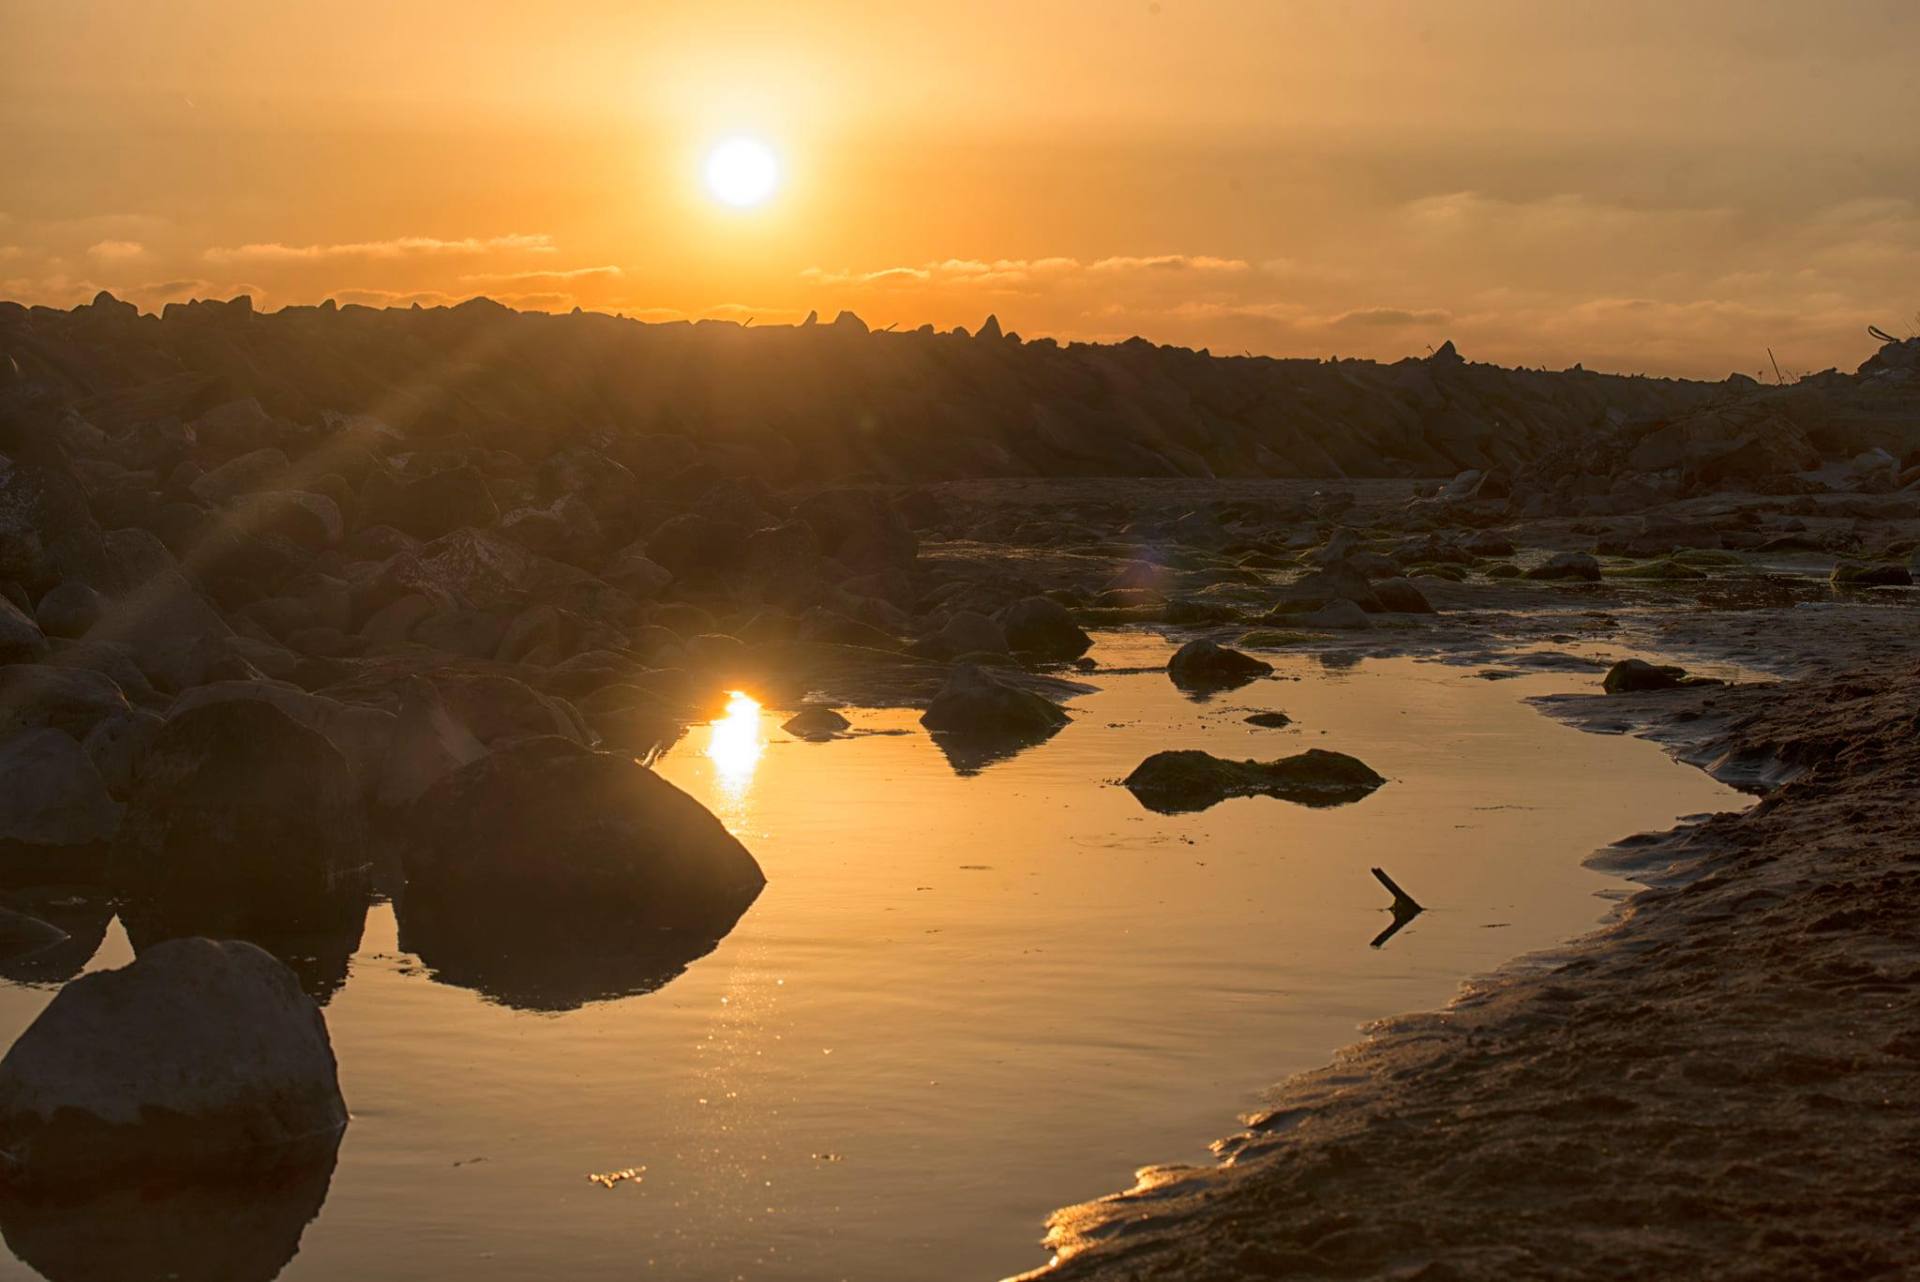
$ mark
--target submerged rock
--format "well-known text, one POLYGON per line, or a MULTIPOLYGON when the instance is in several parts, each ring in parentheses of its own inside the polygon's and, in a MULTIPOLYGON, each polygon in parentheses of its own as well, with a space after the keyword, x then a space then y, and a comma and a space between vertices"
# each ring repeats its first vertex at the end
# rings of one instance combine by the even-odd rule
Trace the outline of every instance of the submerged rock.
POLYGON ((1310 806, 1338 805, 1361 800, 1387 781, 1356 758, 1345 754, 1316 749, 1270 762, 1226 760, 1198 750, 1164 751, 1149 757, 1122 782, 1146 807, 1166 814, 1202 810, 1232 796, 1268 795, 1310 806))
POLYGON ((61 991, 0 1061, 0 1174, 18 1185, 65 1185, 125 1172, 254 1169, 311 1160, 315 1148, 328 1153, 348 1120, 324 1019, 287 968, 251 944, 185 938, 157 945, 124 968, 81 976, 61 991))
POLYGON ((1719 679, 1691 676, 1682 667, 1670 665, 1654 665, 1638 659, 1627 659, 1614 664, 1603 678, 1603 688, 1609 694, 1629 693, 1717 685, 1724 684, 1719 679))
POLYGON ((1221 646, 1211 640, 1197 639, 1182 646, 1168 661, 1167 671, 1174 684, 1187 690, 1222 689, 1237 686, 1271 674, 1274 670, 1272 665, 1239 651, 1221 646))
POLYGON ((799 738, 811 740, 824 740, 849 729, 852 723, 835 709, 816 704, 803 707, 781 726, 784 731, 799 738))
POLYGON ((1285 713, 1277 710, 1253 713, 1243 719, 1248 724, 1264 728, 1283 728, 1292 724, 1293 719, 1285 713))

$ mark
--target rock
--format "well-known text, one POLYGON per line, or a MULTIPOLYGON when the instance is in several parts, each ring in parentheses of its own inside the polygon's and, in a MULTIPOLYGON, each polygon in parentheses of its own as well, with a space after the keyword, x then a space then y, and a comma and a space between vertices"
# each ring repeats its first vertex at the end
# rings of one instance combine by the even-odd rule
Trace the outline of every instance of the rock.
POLYGON ((1545 562, 1526 571, 1525 578, 1536 580, 1563 580, 1572 579, 1595 582, 1601 579, 1601 570, 1598 561, 1591 554, 1576 552, 1561 552, 1553 555, 1545 562))
POLYGON ((0 872, 16 883, 27 873, 53 873, 52 880, 78 880, 61 872, 71 873, 72 848, 93 846, 111 838, 120 820, 120 809, 90 757, 73 738, 59 730, 45 727, 0 740, 0 872))
POLYGON ((21 962, 58 947, 69 940, 67 933, 47 922, 10 909, 0 908, 0 963, 11 971, 21 962))
POLYGON ((1830 582, 1837 586, 1859 587, 1910 586, 1915 580, 1907 566, 1896 563, 1870 563, 1843 561, 1836 564, 1830 575, 1830 582))
POLYGON ((122 969, 85 974, 64 987, 0 1061, 0 1167, 15 1184, 44 1187, 97 1182, 122 1174, 256 1170, 297 1164, 331 1152, 348 1119, 323 1018, 286 967, 249 943, 184 939, 155 945, 122 969))
POLYGON ((965 737, 1012 737, 1050 734, 1068 722, 1068 714, 1043 696, 1004 682, 984 669, 970 664, 957 665, 943 689, 935 696, 920 721, 931 731, 965 737))
POLYGON ((780 727, 786 732, 798 738, 814 741, 829 739, 849 729, 852 723, 843 715, 831 708, 817 704, 810 704, 803 707, 780 727))
POLYGON ((124 799, 131 786, 135 766, 165 722, 161 716, 143 708, 132 708, 104 716, 89 730, 81 745, 113 796, 124 799))
POLYGON ((744 560, 748 534, 742 527, 697 513, 687 513, 667 521, 648 538, 645 549, 646 557, 669 572, 675 580, 708 581, 736 570, 744 560))
POLYGON ((499 517, 499 510, 482 474, 470 464, 461 464, 413 480, 380 468, 370 472, 360 494, 362 524, 389 526, 421 539, 436 539, 462 529, 491 526, 499 517))
POLYGON ((323 735, 300 724, 265 698, 230 698, 202 704, 170 718, 137 765, 114 853, 121 882, 136 892, 177 906, 202 901, 243 905, 257 922, 291 923, 334 917, 341 902, 352 897, 364 880, 369 857, 360 788, 346 759, 323 735))
POLYGON ((1327 630, 1367 630, 1374 627, 1373 620, 1360 606, 1349 600, 1337 599, 1316 611, 1294 617, 1294 621, 1303 626, 1327 630))
POLYGON ((233 503, 230 509, 238 526, 255 537, 274 536, 286 539, 304 548, 315 551, 340 544, 344 535, 345 525, 340 509, 333 499, 325 495, 296 490, 266 490, 246 495, 233 503))
POLYGON ((672 572, 646 556, 644 542, 636 542, 621 550, 603 568, 602 579, 625 591, 637 601, 648 601, 657 598, 673 580, 672 572))
POLYGON ((1382 610, 1387 612, 1432 614, 1436 611, 1423 593, 1407 579, 1398 577, 1379 580, 1373 584, 1373 590, 1382 610))
POLYGON ((0 667, 0 737, 47 726, 63 731, 77 741, 83 740, 94 724, 111 715, 129 711, 129 705, 119 685, 104 674, 86 669, 37 664, 18 663, 0 667))
POLYGON ((1626 659, 1613 664, 1603 679, 1603 688, 1609 694, 1641 692, 1724 684, 1718 679, 1689 676, 1682 667, 1667 665, 1653 665, 1638 659, 1626 659))
POLYGON ((1275 710, 1255 713, 1244 718, 1245 723, 1264 728, 1283 728, 1292 724, 1292 718, 1283 712, 1275 710))
POLYGON ((48 642, 39 625, 6 597, 0 595, 0 665, 20 663, 37 663, 47 655, 49 648, 48 642))
POLYGON ((515 742, 452 772, 424 792, 408 811, 403 857, 409 882, 406 894, 514 916, 584 910, 618 912, 629 926, 724 932, 757 895, 766 880, 753 856, 700 803, 626 756, 596 753, 558 737, 515 742))
POLYGON ((425 678, 416 676, 408 680, 401 706, 373 794, 380 805, 397 808, 413 802, 438 780, 485 755, 488 748, 448 710, 437 689, 425 678))
POLYGON ((304 690, 286 681, 220 681, 190 689, 176 699, 169 710, 169 718, 177 718, 197 708, 233 700, 254 700, 271 704, 299 724, 323 736, 345 759, 363 793, 370 796, 379 784, 397 726, 396 714, 382 709, 351 704, 304 690))
POLYGON ((1370 579, 1346 561, 1333 561, 1321 569, 1302 576, 1282 589, 1279 597, 1281 609, 1310 610, 1322 608, 1335 601, 1347 600, 1364 609, 1378 608, 1378 600, 1370 579))
POLYGON ((91 587, 81 582, 69 580, 49 590, 36 606, 35 619, 40 629, 46 636, 73 639, 84 637, 100 620, 106 605, 105 598, 91 587))
POLYGON ((1091 648, 1092 640, 1079 626, 1065 607, 1046 597, 1030 596, 1005 607, 998 616, 1009 650, 1042 661, 1067 661, 1077 658, 1091 648))
POLYGON ((223 505, 243 495, 283 486, 291 466, 287 456, 280 449, 267 447, 234 457, 193 480, 188 487, 195 496, 209 503, 223 505))
POLYGON ((1004 654, 1009 650, 1005 632, 999 623, 985 615, 972 611, 962 610, 955 612, 939 630, 928 637, 916 651, 941 659, 950 659, 973 653, 1004 654))
POLYGON ((1149 756, 1123 783, 1147 807, 1166 814, 1200 810, 1233 796, 1268 795, 1310 806, 1338 805, 1361 800, 1387 781, 1354 757, 1340 753, 1316 749, 1271 762, 1225 760, 1197 750, 1166 751, 1149 756))
POLYGON ((1211 640, 1197 639, 1182 646, 1168 661, 1167 671, 1174 684, 1184 689, 1218 689, 1241 685, 1274 672, 1272 665, 1236 650, 1220 646, 1211 640))
POLYGON ((793 516, 814 530, 822 554, 860 573, 911 567, 917 554, 918 540, 911 527, 882 494, 865 490, 839 489, 815 493, 794 506, 793 516))

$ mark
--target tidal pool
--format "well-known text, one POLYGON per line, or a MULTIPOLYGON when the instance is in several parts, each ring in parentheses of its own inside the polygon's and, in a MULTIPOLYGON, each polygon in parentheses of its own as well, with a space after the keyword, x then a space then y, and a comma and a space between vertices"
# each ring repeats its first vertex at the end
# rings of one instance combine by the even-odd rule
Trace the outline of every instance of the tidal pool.
MULTIPOLYGON (((1490 682, 1453 667, 1394 658, 1341 667, 1283 656, 1275 678, 1195 702, 1158 672, 1090 677, 1100 690, 1072 701, 1073 723, 1046 743, 963 774, 905 710, 851 710, 855 737, 810 744, 780 732, 782 714, 740 701, 722 722, 690 732, 656 767, 715 811, 757 855, 770 879, 763 894, 718 947, 651 992, 672 966, 583 957, 577 984, 563 962, 533 980, 489 970, 442 974, 402 949, 393 909, 376 903, 326 1013, 353 1117, 329 1182, 109 1202, 59 1221, 10 1216, 7 1243, 55 1280, 104 1277, 102 1251, 155 1261, 181 1276, 310 1279, 879 1279, 991 1279, 1040 1265, 1042 1220, 1054 1208, 1125 1187, 1139 1164, 1208 1159, 1206 1148, 1285 1075, 1322 1064, 1369 1019, 1444 1004, 1464 978, 1590 929, 1626 884, 1580 866, 1596 847, 1695 813, 1743 805, 1737 795, 1643 741, 1578 733, 1526 706, 1527 695, 1597 688, 1597 675, 1546 673, 1490 682), (1360 803, 1314 810, 1259 796, 1176 817, 1149 812, 1116 782, 1153 751, 1180 746, 1263 760, 1319 746, 1356 755, 1390 780, 1360 803), (1391 920, 1370 866, 1381 865, 1429 909, 1379 949, 1369 943, 1391 920), (1248 726, 1247 714, 1279 708, 1295 720, 1284 730, 1248 726)), ((1169 647, 1154 635, 1103 634, 1094 655, 1113 667, 1163 663, 1169 647)), ((0 1032, 10 1041, 51 997, 46 987, 0 988, 0 1032)), ((122 965, 132 953, 116 924, 90 966, 122 965)), ((36 1275, 9 1254, 0 1275, 36 1275)))

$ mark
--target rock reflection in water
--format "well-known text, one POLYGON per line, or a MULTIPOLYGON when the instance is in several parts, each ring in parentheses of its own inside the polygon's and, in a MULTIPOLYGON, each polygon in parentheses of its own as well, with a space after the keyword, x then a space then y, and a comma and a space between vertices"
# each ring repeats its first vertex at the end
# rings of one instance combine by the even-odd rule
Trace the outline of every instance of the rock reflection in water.
POLYGON ((113 914, 110 897, 98 887, 57 885, 10 890, 0 897, 0 906, 43 923, 64 933, 64 938, 45 946, 24 949, 0 962, 0 978, 28 984, 58 984, 77 975, 99 948, 113 914))
POLYGON ((195 936, 242 940, 255 944, 287 965, 296 974, 303 990, 323 1007, 347 980, 352 957, 361 944, 371 892, 355 886, 296 913, 261 904, 245 904, 221 898, 138 897, 122 905, 120 917, 136 955, 165 940, 195 936))
POLYGON ((980 734, 934 733, 931 737, 956 773, 963 777, 976 775, 989 766, 1006 761, 1027 750, 1042 745, 1055 736, 1062 727, 1054 726, 1042 730, 1021 734, 980 734))
POLYGON ((417 955, 437 982, 473 990, 502 1005, 529 1011, 564 1012, 587 1004, 655 991, 681 974, 690 963, 711 952, 745 913, 697 928, 668 928, 633 920, 627 912, 579 912, 547 918, 516 903, 417 895, 403 897, 396 906, 400 949, 417 955))
POLYGON ((297 1167, 215 1181, 178 1178, 38 1194, 0 1193, 0 1233, 13 1253, 50 1282, 270 1282, 298 1252, 304 1229, 315 1219, 325 1201, 337 1158, 337 1136, 323 1152, 297 1167))

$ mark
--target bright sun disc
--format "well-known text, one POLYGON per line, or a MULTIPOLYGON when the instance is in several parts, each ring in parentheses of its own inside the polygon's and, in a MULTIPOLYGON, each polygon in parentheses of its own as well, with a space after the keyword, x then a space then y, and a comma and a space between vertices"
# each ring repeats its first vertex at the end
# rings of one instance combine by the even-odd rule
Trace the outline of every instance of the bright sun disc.
POLYGON ((729 139, 716 146, 708 155, 705 167, 706 183, 713 196, 725 204, 737 207, 758 205, 771 195, 778 181, 778 165, 772 149, 759 140, 742 137, 729 139))

